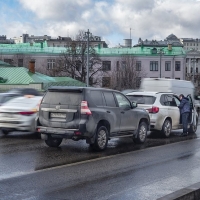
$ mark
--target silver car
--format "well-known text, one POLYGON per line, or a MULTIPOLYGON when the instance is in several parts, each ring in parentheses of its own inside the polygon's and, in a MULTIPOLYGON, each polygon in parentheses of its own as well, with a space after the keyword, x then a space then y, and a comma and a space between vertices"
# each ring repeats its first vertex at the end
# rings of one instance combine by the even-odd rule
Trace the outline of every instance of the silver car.
MULTIPOLYGON (((152 92, 134 92, 132 93, 128 93, 127 95, 129 99, 133 102, 133 101, 137 102, 138 106, 138 107, 146 109, 149 113, 150 117, 150 129, 153 130, 160 131, 165 137, 169 137, 171 132, 171 130, 179 129, 183 128, 182 127, 180 116, 180 111, 178 107, 180 103, 179 97, 172 93, 152 92)), ((196 132, 198 123, 198 115, 195 108, 193 101, 190 95, 188 95, 191 107, 191 110, 189 118, 190 122, 189 132, 193 133, 196 132)))
POLYGON ((2 133, 7 134, 12 131, 19 130, 17 131, 22 131, 35 132, 35 119, 37 115, 40 102, 42 98, 41 96, 33 96, 27 95, 29 96, 19 97, 15 98, 7 102, 0 107, 0 128, 2 132, 2 133))

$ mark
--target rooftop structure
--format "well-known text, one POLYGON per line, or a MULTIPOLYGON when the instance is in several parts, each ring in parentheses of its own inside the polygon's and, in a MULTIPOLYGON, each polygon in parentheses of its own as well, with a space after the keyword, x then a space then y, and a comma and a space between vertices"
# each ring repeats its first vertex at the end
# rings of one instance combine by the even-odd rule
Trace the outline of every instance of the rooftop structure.
POLYGON ((175 47, 183 47, 183 45, 180 41, 174 34, 170 34, 166 39, 158 41, 156 40, 143 40, 140 38, 139 37, 138 44, 134 45, 135 46, 142 46, 151 47, 149 46, 154 47, 167 47, 169 44, 175 47))
MULTIPOLYGON (((97 47, 95 48, 97 53, 101 56, 110 56, 110 55, 114 56, 129 55, 127 54, 134 55, 151 55, 153 56, 158 54, 161 49, 165 56, 180 55, 185 55, 185 51, 182 47, 172 46, 170 50, 169 47, 164 47, 162 48, 158 47, 156 48, 143 46, 143 47, 122 48, 103 48, 97 47)), ((45 42, 38 43, 34 43, 14 44, 0 44, 0 54, 20 54, 18 53, 25 54, 58 54, 63 53, 67 50, 66 49, 65 47, 48 47, 46 40, 45 42)))

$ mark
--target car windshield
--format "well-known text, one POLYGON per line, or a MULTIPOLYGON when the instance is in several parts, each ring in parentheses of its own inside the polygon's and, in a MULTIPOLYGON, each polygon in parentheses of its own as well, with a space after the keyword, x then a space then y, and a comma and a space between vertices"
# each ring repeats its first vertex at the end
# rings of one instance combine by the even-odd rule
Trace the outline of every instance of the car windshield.
POLYGON ((137 102, 139 104, 154 104, 156 97, 152 96, 142 95, 128 95, 128 97, 131 101, 132 102, 137 102))

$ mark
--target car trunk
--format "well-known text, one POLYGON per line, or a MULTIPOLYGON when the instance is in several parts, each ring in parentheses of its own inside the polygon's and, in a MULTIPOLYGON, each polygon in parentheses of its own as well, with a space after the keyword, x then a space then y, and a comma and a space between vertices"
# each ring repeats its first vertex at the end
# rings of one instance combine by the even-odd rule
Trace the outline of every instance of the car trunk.
POLYGON ((52 127, 56 128, 57 127, 62 128, 73 129, 77 129, 79 125, 79 121, 81 120, 81 115, 80 110, 81 106, 81 102, 83 99, 83 91, 79 90, 59 91, 61 90, 53 90, 47 92, 42 101, 41 104, 39 112, 39 120, 42 125, 48 127, 52 127))

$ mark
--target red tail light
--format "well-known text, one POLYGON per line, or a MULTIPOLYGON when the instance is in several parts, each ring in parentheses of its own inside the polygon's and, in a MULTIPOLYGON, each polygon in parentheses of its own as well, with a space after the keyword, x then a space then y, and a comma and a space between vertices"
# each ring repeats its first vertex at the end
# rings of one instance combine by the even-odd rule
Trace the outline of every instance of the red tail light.
POLYGON ((148 113, 158 113, 159 111, 159 107, 154 106, 152 108, 146 109, 150 112, 148 113))
POLYGON ((81 104, 81 114, 91 115, 92 114, 88 106, 88 105, 87 101, 82 101, 81 104))
POLYGON ((37 112, 31 111, 27 111, 25 112, 19 112, 19 114, 24 115, 31 115, 37 112))

